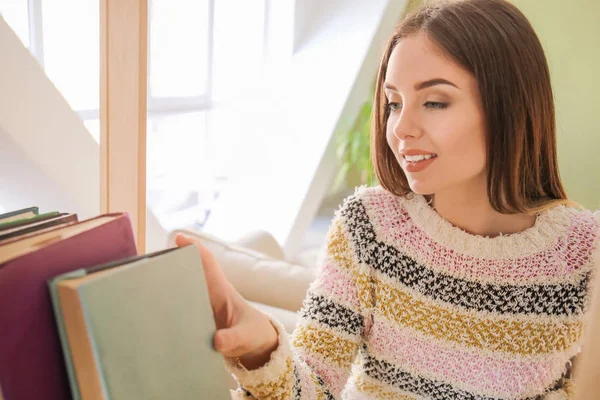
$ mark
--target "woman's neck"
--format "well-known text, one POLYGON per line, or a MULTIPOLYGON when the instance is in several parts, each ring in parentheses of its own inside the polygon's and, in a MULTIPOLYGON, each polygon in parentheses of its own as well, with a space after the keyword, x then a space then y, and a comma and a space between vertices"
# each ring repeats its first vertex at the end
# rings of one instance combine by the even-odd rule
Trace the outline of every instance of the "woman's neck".
POLYGON ((471 234, 490 237, 495 237, 501 234, 506 235, 520 232, 535 225, 535 216, 529 215, 523 213, 513 214, 503 214, 493 209, 488 199, 486 191, 462 190, 454 190, 451 192, 443 192, 428 196, 425 196, 429 201, 431 205, 441 217, 445 219, 453 225, 471 234))

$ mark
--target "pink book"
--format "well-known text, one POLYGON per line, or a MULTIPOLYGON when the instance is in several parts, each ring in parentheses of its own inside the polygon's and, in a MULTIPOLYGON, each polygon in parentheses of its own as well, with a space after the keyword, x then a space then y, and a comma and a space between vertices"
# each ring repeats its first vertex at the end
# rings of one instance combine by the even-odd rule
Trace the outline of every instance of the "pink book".
POLYGON ((70 225, 47 230, 0 245, 0 384, 5 400, 63 400, 71 398, 68 379, 47 282, 51 278, 64 273, 137 255, 137 251, 129 217, 123 213, 103 215, 70 225))

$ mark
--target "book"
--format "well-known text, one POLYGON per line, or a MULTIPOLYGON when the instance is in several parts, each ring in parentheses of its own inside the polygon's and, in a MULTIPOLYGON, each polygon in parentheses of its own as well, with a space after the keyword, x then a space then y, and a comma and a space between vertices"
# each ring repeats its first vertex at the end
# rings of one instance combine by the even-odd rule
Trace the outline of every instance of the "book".
POLYGON ((66 224, 78 222, 78 218, 77 214, 67 213, 61 213, 56 216, 50 218, 33 221, 29 223, 2 230, 0 230, 0 244, 8 239, 15 238, 29 233, 33 233, 43 229, 55 227, 66 224))
POLYGON ((117 213, 103 215, 70 225, 42 230, 35 234, 26 235, 0 245, 0 326, 2 330, 0 345, 0 380, 4 396, 8 400, 32 399, 62 400, 71 398, 69 382, 47 283, 48 279, 67 272, 124 258, 135 256, 137 252, 130 219, 127 214, 117 213))
POLYGON ((0 224, 6 223, 15 220, 32 217, 39 213, 39 207, 29 207, 27 208, 21 209, 1 214, 0 215, 0 224))
POLYGON ((49 283, 60 334, 75 400, 200 399, 223 400, 231 398, 229 385, 231 379, 225 368, 221 355, 212 349, 212 338, 216 329, 200 255, 195 245, 169 249, 89 269, 82 269, 55 277, 49 283))
POLYGON ((32 216, 26 218, 12 219, 8 222, 0 223, 0 231, 1 231, 24 225, 43 220, 45 220, 56 217, 60 214, 57 210, 52 212, 49 212, 32 216))

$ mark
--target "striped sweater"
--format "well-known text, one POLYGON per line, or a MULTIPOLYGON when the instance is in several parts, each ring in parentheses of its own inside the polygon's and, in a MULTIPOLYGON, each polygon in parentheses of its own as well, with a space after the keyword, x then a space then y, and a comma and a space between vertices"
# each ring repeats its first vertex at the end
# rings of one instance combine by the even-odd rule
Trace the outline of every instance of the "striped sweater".
POLYGON ((275 320, 281 344, 264 367, 249 372, 228 359, 225 363, 240 385, 240 392, 257 399, 469 399, 567 399, 571 397, 570 361, 578 353, 595 259, 600 253, 600 221, 589 211, 558 205, 539 214, 533 227, 519 233, 491 238, 469 234, 446 221, 429 206, 423 195, 401 198, 379 188, 359 188, 336 213, 320 258, 317 278, 310 287, 294 333, 290 338, 275 320))

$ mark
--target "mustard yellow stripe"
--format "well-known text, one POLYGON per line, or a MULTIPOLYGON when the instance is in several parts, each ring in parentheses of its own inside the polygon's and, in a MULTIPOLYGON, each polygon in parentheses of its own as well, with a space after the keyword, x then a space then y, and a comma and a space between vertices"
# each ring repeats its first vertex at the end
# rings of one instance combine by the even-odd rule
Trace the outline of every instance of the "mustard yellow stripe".
POLYGON ((333 258, 337 265, 350 273, 352 280, 357 286, 360 308, 368 308, 368 305, 372 304, 372 284, 371 279, 367 273, 359 271, 354 255, 347 238, 344 233, 341 219, 335 219, 332 224, 327 242, 327 252, 329 256, 333 258))
POLYGON ((352 273, 356 273, 355 262, 352 256, 352 252, 347 239, 344 234, 343 230, 342 221, 339 219, 334 219, 332 226, 329 232, 329 236, 327 242, 327 253, 336 261, 339 266, 352 273))
POLYGON ((369 398, 387 400, 415 400, 415 397, 407 395, 397 393, 392 390, 384 385, 384 384, 377 381, 372 381, 366 380, 363 375, 357 377, 355 384, 358 390, 369 395, 369 398))
POLYGON ((412 328, 440 339, 460 343, 464 345, 495 351, 500 351, 524 355, 544 354, 569 349, 579 338, 582 331, 581 321, 570 322, 536 321, 533 316, 531 320, 517 319, 488 319, 474 315, 466 314, 463 310, 442 307, 432 302, 428 302, 418 299, 403 291, 382 281, 378 281, 376 286, 377 309, 382 313, 384 317, 401 325, 412 328))
POLYGON ((307 352, 316 354, 325 359, 332 360, 339 368, 346 368, 354 361, 358 348, 358 343, 345 339, 324 328, 317 328, 310 326, 300 326, 294 334, 293 342, 294 346, 303 348, 307 352))
POLYGON ((280 375, 277 380, 266 383, 262 383, 254 386, 250 385, 245 385, 245 388, 248 390, 257 398, 268 400, 289 400, 291 395, 292 389, 290 382, 294 382, 293 377, 293 360, 290 356, 286 362, 286 367, 284 373, 280 375))

